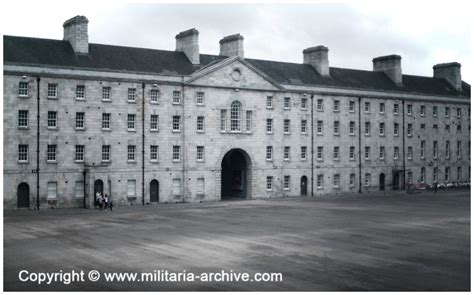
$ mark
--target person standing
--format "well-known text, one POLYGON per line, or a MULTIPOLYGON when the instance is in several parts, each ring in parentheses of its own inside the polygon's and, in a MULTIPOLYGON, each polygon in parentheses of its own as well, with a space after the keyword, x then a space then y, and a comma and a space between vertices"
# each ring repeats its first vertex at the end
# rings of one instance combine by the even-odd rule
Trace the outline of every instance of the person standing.
POLYGON ((105 194, 104 199, 104 208, 106 212, 109 207, 109 198, 107 194, 105 194))

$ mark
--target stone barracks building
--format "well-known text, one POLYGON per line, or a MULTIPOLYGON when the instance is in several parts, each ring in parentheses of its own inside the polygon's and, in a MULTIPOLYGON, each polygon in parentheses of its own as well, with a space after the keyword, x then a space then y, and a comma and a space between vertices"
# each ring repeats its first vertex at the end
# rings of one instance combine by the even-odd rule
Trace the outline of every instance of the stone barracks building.
POLYGON ((77 16, 64 22, 64 39, 58 40, 4 36, 4 208, 16 208, 93 206, 95 192, 108 193, 116 204, 133 204, 218 201, 228 198, 275 198, 290 196, 400 189, 409 184, 421 184, 468 182, 470 177, 470 85, 462 81, 459 62, 434 65, 433 77, 402 75, 401 56, 393 55, 373 58, 373 71, 329 67, 328 48, 320 46, 303 49, 302 64, 244 58, 244 38, 238 34, 220 39, 220 55, 202 54, 199 49, 199 31, 192 29, 176 35, 176 51, 169 51, 88 43, 88 20, 83 16, 77 16))

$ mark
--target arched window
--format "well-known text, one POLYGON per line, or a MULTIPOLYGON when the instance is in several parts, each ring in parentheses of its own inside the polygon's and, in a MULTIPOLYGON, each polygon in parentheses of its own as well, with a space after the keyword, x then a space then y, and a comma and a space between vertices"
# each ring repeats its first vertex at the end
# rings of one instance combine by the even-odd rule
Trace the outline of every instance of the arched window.
POLYGON ((231 104, 231 115, 230 113, 231 121, 231 131, 241 131, 241 122, 242 114, 241 116, 242 110, 241 102, 235 101, 231 104))

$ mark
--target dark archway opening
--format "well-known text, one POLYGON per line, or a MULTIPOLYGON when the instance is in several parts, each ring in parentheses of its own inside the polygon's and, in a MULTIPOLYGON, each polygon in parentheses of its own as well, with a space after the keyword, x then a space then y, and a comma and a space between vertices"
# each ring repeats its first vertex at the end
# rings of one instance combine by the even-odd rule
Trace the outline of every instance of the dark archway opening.
POLYGON ((150 183, 150 202, 159 202, 159 182, 155 179, 153 179, 150 183))
POLYGON ((307 185, 308 183, 307 178, 306 176, 302 176, 301 178, 300 185, 300 191, 301 196, 306 196, 307 194, 307 185))
POLYGON ((94 206, 98 207, 99 205, 97 201, 97 193, 100 193, 102 197, 103 196, 104 196, 103 192, 104 184, 103 186, 103 181, 100 179, 99 179, 94 182, 94 206))
POLYGON ((385 189, 385 174, 383 173, 382 172, 379 176, 379 189, 380 191, 384 191, 385 189))
POLYGON ((238 199, 245 199, 250 197, 250 181, 251 183, 250 159, 248 155, 245 151, 238 149, 233 149, 226 153, 221 164, 221 200, 238 199))
POLYGON ((29 186, 27 183, 23 182, 18 185, 17 196, 17 207, 20 208, 29 208, 29 201, 30 203, 29 196, 29 186))

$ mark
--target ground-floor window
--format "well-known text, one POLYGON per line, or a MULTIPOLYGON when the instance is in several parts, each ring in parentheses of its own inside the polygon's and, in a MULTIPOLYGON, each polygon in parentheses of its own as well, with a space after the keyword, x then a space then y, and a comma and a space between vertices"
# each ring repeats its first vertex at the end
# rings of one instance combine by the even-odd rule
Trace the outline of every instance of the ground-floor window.
POLYGON ((285 175, 284 178, 284 189, 286 190, 290 190, 290 177, 289 175, 285 175))
POLYGON ((365 176, 365 186, 368 187, 370 186, 370 181, 371 177, 370 173, 366 173, 365 176))
POLYGON ((176 196, 180 196, 181 194, 181 179, 173 179, 173 195, 176 196))
POLYGON ((271 191, 273 188, 273 176, 267 176, 266 181, 266 190, 271 191))
POLYGON ((75 198, 81 199, 84 198, 84 182, 82 181, 76 181, 75 184, 75 198))
POLYGON ((197 178, 196 193, 199 195, 204 195, 205 183, 205 179, 203 178, 197 178))
POLYGON ((333 177, 333 185, 335 188, 339 188, 340 186, 340 175, 338 174, 334 174, 333 177))
POLYGON ((318 176, 317 174, 317 187, 318 189, 322 189, 323 187, 323 174, 319 174, 318 176))
POLYGON ((48 191, 47 198, 50 199, 57 199, 57 182, 48 182, 47 185, 47 193, 48 191))
POLYGON ((349 179, 349 183, 350 187, 354 187, 355 185, 355 176, 357 176, 353 173, 351 173, 349 179))
POLYGON ((135 197, 136 195, 136 180, 128 180, 127 183, 127 197, 135 197))

